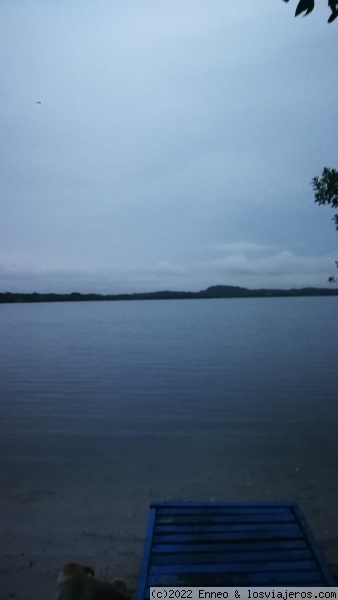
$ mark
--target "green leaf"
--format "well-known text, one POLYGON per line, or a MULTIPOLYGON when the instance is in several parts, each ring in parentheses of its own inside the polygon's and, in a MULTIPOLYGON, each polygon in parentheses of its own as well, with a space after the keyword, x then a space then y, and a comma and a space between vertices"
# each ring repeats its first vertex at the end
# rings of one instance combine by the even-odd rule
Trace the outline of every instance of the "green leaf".
POLYGON ((338 16, 338 11, 334 12, 330 15, 330 16, 328 20, 328 23, 330 23, 334 21, 338 16))
POLYGON ((301 0, 298 4, 296 9, 295 16, 297 16, 303 12, 307 15, 311 12, 313 11, 315 4, 314 0, 301 0))

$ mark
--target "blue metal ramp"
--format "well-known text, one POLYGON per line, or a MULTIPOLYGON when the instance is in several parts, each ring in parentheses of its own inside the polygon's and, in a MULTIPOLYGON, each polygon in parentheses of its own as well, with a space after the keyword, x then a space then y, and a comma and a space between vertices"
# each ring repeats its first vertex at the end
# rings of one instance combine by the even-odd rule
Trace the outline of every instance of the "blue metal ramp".
POLYGON ((150 587, 157 586, 251 586, 332 586, 336 585, 309 527, 297 504, 291 503, 156 502, 151 505, 136 600, 148 600, 150 587))

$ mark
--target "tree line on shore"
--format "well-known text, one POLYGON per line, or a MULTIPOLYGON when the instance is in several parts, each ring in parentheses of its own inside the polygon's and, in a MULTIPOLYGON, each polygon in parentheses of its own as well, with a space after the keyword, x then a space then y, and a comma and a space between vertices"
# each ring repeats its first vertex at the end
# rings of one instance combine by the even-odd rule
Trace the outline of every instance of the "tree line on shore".
POLYGON ((162 291, 138 293, 126 294, 113 294, 105 295, 93 293, 85 294, 77 292, 73 292, 68 294, 48 293, 16 293, 8 292, 0 293, 0 303, 23 303, 46 302, 112 301, 141 300, 195 299, 232 298, 277 297, 321 296, 338 296, 338 289, 328 288, 318 288, 310 287, 286 290, 280 289, 250 289, 236 286, 216 285, 197 292, 169 291, 162 291))

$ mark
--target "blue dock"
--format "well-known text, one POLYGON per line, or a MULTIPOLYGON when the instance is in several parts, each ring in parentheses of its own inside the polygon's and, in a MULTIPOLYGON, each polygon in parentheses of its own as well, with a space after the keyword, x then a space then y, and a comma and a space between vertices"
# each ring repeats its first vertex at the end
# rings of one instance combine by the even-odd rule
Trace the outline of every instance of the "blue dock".
POLYGON ((317 543, 298 505, 294 503, 155 502, 151 504, 136 600, 148 600, 150 587, 157 586, 194 586, 198 587, 223 586, 309 586, 324 587, 336 585, 317 543))

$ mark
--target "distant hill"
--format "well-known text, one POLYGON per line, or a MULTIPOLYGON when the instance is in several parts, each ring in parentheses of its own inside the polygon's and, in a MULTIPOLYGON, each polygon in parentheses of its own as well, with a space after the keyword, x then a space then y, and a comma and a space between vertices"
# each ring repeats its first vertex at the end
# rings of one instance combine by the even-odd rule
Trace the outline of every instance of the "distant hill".
POLYGON ((249 289, 236 286, 220 285, 214 285, 198 292, 166 291, 126 294, 104 295, 91 293, 89 294, 82 294, 78 292, 67 294, 45 293, 12 293, 10 292, 0 293, 0 303, 62 302, 87 301, 110 301, 133 300, 157 300, 180 299, 202 299, 225 298, 244 298, 267 297, 289 297, 312 296, 338 296, 338 289, 332 288, 315 288, 309 287, 305 288, 284 290, 278 289, 249 289))

